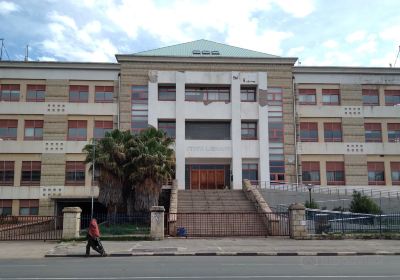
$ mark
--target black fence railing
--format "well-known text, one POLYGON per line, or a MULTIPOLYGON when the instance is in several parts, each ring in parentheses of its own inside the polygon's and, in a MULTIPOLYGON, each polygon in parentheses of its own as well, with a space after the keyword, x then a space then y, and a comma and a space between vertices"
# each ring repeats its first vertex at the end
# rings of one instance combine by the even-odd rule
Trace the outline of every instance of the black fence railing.
MULTIPOLYGON (((124 235, 147 234, 150 232, 150 212, 138 212, 131 215, 121 214, 112 214, 110 215, 101 213, 99 214, 94 213, 93 217, 98 221, 100 231, 103 236, 112 235, 124 235)), ((81 235, 85 237, 91 219, 91 215, 81 215, 81 235)))
POLYGON ((250 236, 289 236, 289 224, 287 212, 277 213, 272 213, 264 214, 252 213, 166 213, 165 219, 166 225, 166 233, 173 236, 196 237, 226 237, 239 236, 243 237, 250 236))
POLYGON ((308 232, 312 234, 331 233, 383 233, 400 232, 400 213, 384 214, 377 214, 379 215, 345 212, 320 210, 308 209, 307 208, 306 213, 308 232))
POLYGON ((62 238, 63 218, 62 216, 0 216, 0 241, 13 240, 58 240, 62 238))

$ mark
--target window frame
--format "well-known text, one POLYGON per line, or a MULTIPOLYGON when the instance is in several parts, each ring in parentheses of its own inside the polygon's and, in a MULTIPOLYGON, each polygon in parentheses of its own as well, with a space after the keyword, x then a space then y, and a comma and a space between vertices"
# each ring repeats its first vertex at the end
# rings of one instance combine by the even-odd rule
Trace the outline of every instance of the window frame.
POLYGON ((299 126, 300 128, 300 142, 317 142, 319 141, 319 137, 318 124, 317 122, 300 122, 299 126), (302 132, 302 131, 306 131, 310 132, 312 131, 316 131, 316 135, 315 138, 311 138, 311 137, 304 138, 301 136, 302 132), (315 125, 315 130, 309 128, 314 128, 315 125))
POLYGON ((176 120, 159 119, 158 122, 158 129, 163 130, 166 134, 169 137, 173 139, 177 138, 176 137, 176 120), (173 129, 173 135, 169 135, 168 131, 170 130, 173 129))
POLYGON ((20 100, 21 92, 20 88, 20 84, 0 84, 0 103, 1 101, 10 102, 19 102, 20 100), (8 92, 9 98, 4 98, 4 92, 8 92), (18 92, 18 98, 13 98, 13 94, 15 94, 15 92, 18 92))
POLYGON ((87 141, 87 120, 68 120, 68 131, 67 140, 70 141, 87 141), (74 136, 71 135, 71 129, 77 129, 78 132, 78 129, 82 129, 84 128, 85 130, 85 136, 79 136, 79 132, 78 135, 74 136))
POLYGON ((337 106, 341 105, 340 90, 338 89, 322 89, 322 104, 325 105, 337 106), (330 102, 325 102, 324 100, 324 96, 337 96, 338 101, 336 102, 328 101, 330 102))
POLYGON ((317 103, 317 98, 316 89, 306 88, 300 88, 302 89, 298 89, 298 97, 299 105, 316 105, 317 103), (314 96, 314 102, 305 102, 300 100, 300 96, 314 96))
POLYGON ((113 121, 103 120, 99 120, 101 121, 96 120, 94 123, 93 132, 93 138, 97 140, 104 138, 106 133, 112 131, 113 129, 113 121), (102 131, 102 137, 99 137, 96 132, 96 129, 101 129, 102 131))
POLYGON ((386 183, 386 178, 384 162, 377 162, 373 161, 375 162, 367 162, 367 169, 368 185, 385 185, 386 183), (383 178, 383 180, 376 180, 377 174, 374 175, 375 180, 371 181, 370 180, 370 172, 382 172, 383 178))
POLYGON ((364 127, 365 141, 367 143, 382 143, 382 127, 381 123, 364 123, 364 127), (380 133, 380 138, 368 138, 367 135, 367 131, 379 131, 380 133))
POLYGON ((94 102, 97 103, 113 103, 114 95, 114 86, 95 86, 95 91, 94 102), (107 93, 111 93, 111 99, 106 99, 105 97, 107 93), (102 99, 98 99, 98 94, 102 94, 103 98, 102 99))
POLYGON ((241 102, 257 102, 257 86, 255 86, 241 85, 240 90, 240 94, 241 102), (252 99, 248 99, 249 95, 253 97, 252 99), (246 99, 243 99, 244 94, 246 97, 246 99))
POLYGON ((221 102, 230 103, 231 101, 231 90, 230 86, 201 86, 187 85, 185 88, 185 101, 192 102, 221 102), (203 96, 201 100, 192 99, 188 99, 188 95, 186 94, 189 92, 199 93, 203 96), (228 100, 224 99, 220 99, 221 94, 228 94, 229 97, 228 100), (211 99, 209 98, 210 94, 214 94, 219 98, 215 99, 211 99))
POLYGON ((39 211, 39 199, 20 199, 19 202, 19 212, 20 216, 37 216, 39 211), (28 214, 24 214, 22 213, 22 209, 28 209, 29 213, 28 214))
POLYGON ((338 122, 326 122, 328 123, 323 123, 324 129, 324 142, 343 142, 343 136, 342 127, 342 123, 338 122), (327 132, 331 132, 331 134, 336 134, 334 133, 338 131, 340 131, 340 138, 334 137, 327 137, 327 132))
POLYGON ((326 164, 326 173, 327 185, 345 185, 345 166, 343 161, 327 161, 326 164), (333 176, 336 180, 336 173, 341 172, 343 173, 343 180, 339 181, 339 180, 330 181, 329 179, 328 172, 333 172, 333 176))
POLYGON ((242 179, 246 179, 253 183, 257 183, 259 180, 259 167, 258 163, 242 163, 242 179), (256 177, 255 181, 254 179, 251 179, 245 178, 245 172, 255 172, 256 177))
POLYGON ((42 84, 28 84, 27 86, 26 101, 29 102, 45 102, 46 90, 46 85, 42 84), (30 92, 34 93, 35 97, 36 98, 31 98, 29 95, 30 92), (43 98, 39 97, 38 99, 38 94, 39 92, 43 92, 43 98))
POLYGON ((244 140, 257 140, 258 138, 258 122, 253 120, 242 120, 241 125, 241 139, 244 140), (243 130, 254 131, 254 136, 247 134, 243 134, 243 130), (254 127, 243 127, 243 125, 247 126, 252 125, 254 125, 254 127))
POLYGON ((380 105, 379 94, 379 90, 377 89, 362 89, 362 96, 363 106, 378 106, 380 105), (364 100, 364 96, 372 96, 377 97, 377 102, 375 103, 366 103, 364 100))
MULTIPOLYGON (((305 184, 321 185, 321 179, 320 162, 318 161, 302 161, 302 183, 305 184), (318 172, 318 181, 316 180, 312 180, 308 181, 304 180, 304 173, 306 172, 318 172)), ((310 179, 311 178, 314 176, 310 175, 310 179)))
POLYGON ((21 180, 20 182, 21 186, 39 186, 41 181, 41 161, 22 161, 21 174, 21 180), (30 180, 24 180, 24 172, 30 172, 30 180), (33 172, 37 172, 38 170, 39 174, 39 180, 32 180, 34 179, 33 172))
POLYGON ((400 162, 390 162, 390 168, 392 184, 393 185, 397 186, 400 185, 400 162), (398 175, 399 180, 394 180, 393 178, 393 174, 394 172, 398 173, 397 177, 398 175))
POLYGON ((148 85, 131 85, 131 132, 135 134, 139 133, 147 128, 149 124, 148 125, 148 85), (147 107, 146 109, 145 109, 139 107, 147 107), (138 106, 137 109, 133 107, 138 106), (137 118, 139 120, 134 120, 137 118))
POLYGON ((85 186, 86 174, 86 166, 84 161, 66 161, 65 174, 65 185, 68 186, 85 186), (79 180, 77 180, 77 173, 82 173, 83 171, 83 179, 79 180), (73 177, 74 177, 73 181, 68 178, 68 173, 74 173, 73 177))
POLYGON ((43 140, 43 127, 44 121, 42 120, 25 120, 24 125, 24 140, 43 140), (27 136, 26 130, 28 129, 33 129, 33 136, 27 136), (37 129, 41 129, 41 134, 40 136, 36 136, 36 133, 37 129), (32 126, 31 127, 31 122, 34 125, 32 126))
POLYGON ((161 101, 176 101, 176 86, 174 85, 159 85, 158 88, 158 100, 161 101), (166 93, 164 92, 170 93, 174 92, 174 96, 173 98, 169 97, 168 98, 162 97, 160 93, 166 93))
POLYGON ((395 143, 400 143, 400 123, 387 123, 387 124, 388 142, 395 143), (399 137, 396 137, 394 138, 389 135, 394 134, 399 137), (395 133, 392 133, 393 132, 395 133))
POLYGON ((69 88, 69 102, 72 103, 88 103, 89 101, 89 86, 87 85, 70 85, 69 88), (78 98, 71 97, 71 93, 73 92, 77 92, 78 96, 78 98), (83 100, 82 96, 84 93, 86 96, 85 100, 84 98, 83 100))
POLYGON ((11 141, 17 140, 18 134, 18 120, 12 119, 0 119, 0 129, 5 129, 7 130, 7 134, 3 136, 4 135, 0 135, 0 139, 1 138, 4 140, 13 140, 11 141), (14 135, 10 135, 10 129, 12 129, 12 131, 15 131, 15 137, 14 135))
POLYGON ((12 215, 12 199, 0 199, 0 217, 4 216, 8 216, 12 215), (9 209, 6 212, 8 213, 5 213, 4 209, 9 209))
POLYGON ((400 104, 400 89, 395 89, 397 90, 384 90, 385 104, 385 106, 394 106, 400 104), (399 103, 396 103, 388 102, 387 99, 388 96, 398 96, 399 100, 399 103))
POLYGON ((14 186, 15 174, 15 162, 13 161, 6 161, 2 160, 4 161, 0 161, 0 186, 14 186), (5 179, 9 177, 11 177, 11 180, 7 180, 5 179), (9 175, 7 175, 7 172, 9 172, 9 175))

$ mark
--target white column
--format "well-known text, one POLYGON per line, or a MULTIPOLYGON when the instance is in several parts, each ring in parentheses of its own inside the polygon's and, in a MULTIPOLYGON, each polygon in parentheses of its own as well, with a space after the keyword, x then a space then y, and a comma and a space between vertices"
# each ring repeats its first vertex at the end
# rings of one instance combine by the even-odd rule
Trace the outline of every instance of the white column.
POLYGON ((151 82, 153 81, 149 81, 148 84, 148 124, 155 127, 156 128, 158 128, 158 121, 157 117, 158 107, 158 83, 157 81, 151 82))
MULTIPOLYGON (((259 161, 259 180, 265 184, 269 185, 270 181, 269 158, 269 141, 268 118, 268 106, 259 102, 259 120, 258 124, 259 142, 259 150, 260 154, 259 161)), ((259 90, 267 90, 267 73, 263 72, 258 72, 258 86, 259 90)))
POLYGON ((176 72, 176 134, 175 145, 176 167, 176 178, 178 185, 178 189, 185 189, 185 73, 181 72, 176 72))
POLYGON ((242 189, 242 174, 241 141, 241 108, 240 87, 239 72, 232 72, 231 89, 231 103, 232 109, 231 124, 232 158, 233 189, 242 189))

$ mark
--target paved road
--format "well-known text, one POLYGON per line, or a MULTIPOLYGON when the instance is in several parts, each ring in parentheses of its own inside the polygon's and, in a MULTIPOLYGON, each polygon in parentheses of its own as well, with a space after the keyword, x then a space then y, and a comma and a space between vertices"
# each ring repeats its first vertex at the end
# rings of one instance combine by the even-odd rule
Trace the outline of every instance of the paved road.
POLYGON ((42 279, 47 280, 54 279, 58 280, 93 279, 113 279, 117 280, 124 279, 400 279, 400 256, 370 256, 348 257, 221 257, 172 257, 154 257, 102 258, 98 257, 84 258, 64 258, 12 260, 0 260, 0 280, 9 279, 31 280, 42 279))

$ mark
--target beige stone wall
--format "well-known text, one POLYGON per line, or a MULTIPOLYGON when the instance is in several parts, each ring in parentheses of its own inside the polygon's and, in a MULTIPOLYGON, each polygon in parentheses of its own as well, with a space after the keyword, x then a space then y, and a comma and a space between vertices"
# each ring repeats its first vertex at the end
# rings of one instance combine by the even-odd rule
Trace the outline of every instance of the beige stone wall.
POLYGON ((341 84, 340 87, 341 101, 341 105, 346 106, 361 106, 363 105, 362 96, 362 85, 358 84, 341 84))
POLYGON ((43 186, 63 186, 65 183, 65 154, 42 154, 42 162, 41 185, 43 186))
POLYGON ((342 118, 342 128, 343 142, 365 142, 364 118, 342 118))
POLYGON ((345 163, 345 168, 346 184, 349 185, 360 186, 364 186, 368 185, 367 164, 366 160, 368 156, 364 155, 344 155, 345 163))
POLYGON ((46 83, 46 96, 45 98, 46 102, 68 102, 69 98, 69 81, 67 80, 47 80, 46 83))

